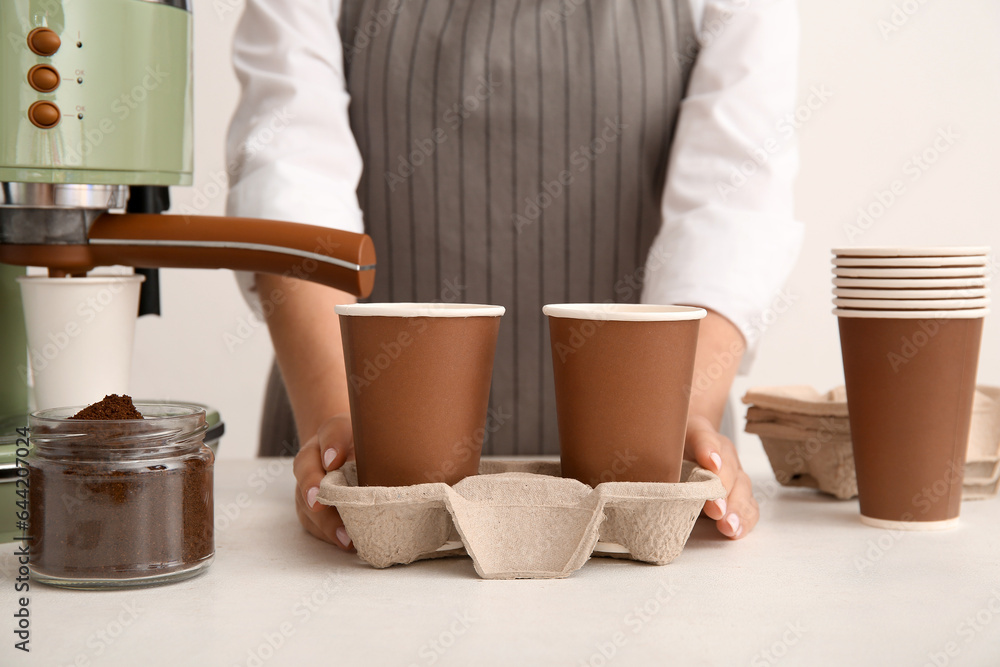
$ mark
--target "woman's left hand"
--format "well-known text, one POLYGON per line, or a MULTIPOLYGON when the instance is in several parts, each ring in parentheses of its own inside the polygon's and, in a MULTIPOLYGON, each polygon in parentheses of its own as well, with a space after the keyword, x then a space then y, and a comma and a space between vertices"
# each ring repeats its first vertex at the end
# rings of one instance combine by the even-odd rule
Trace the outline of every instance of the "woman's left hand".
POLYGON ((691 415, 688 423, 685 446, 685 458, 719 475, 727 491, 727 498, 706 502, 703 510, 706 516, 714 520, 719 531, 728 538, 737 539, 744 537, 753 529, 759 517, 759 507, 753 495, 752 484, 742 467, 734 445, 730 439, 719 433, 709 419, 701 416, 691 415))

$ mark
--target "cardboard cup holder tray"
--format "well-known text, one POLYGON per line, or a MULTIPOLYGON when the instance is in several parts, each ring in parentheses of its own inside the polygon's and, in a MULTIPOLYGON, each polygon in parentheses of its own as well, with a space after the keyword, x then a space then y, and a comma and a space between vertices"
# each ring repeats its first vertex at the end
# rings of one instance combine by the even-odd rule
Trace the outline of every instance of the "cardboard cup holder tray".
MULTIPOLYGON (((853 499, 858 493, 845 388, 840 386, 822 395, 807 385, 752 388, 742 400, 749 405, 745 431, 759 436, 778 482, 784 486, 816 488, 839 499, 853 499)), ((974 398, 963 484, 963 500, 976 500, 996 497, 1000 491, 1000 387, 979 385, 974 398)))
POLYGON ((563 578, 580 568, 594 554, 664 565, 680 554, 706 501, 722 498, 726 492, 718 476, 690 462, 684 462, 680 483, 606 482, 593 488, 574 479, 561 478, 558 461, 530 460, 482 460, 478 476, 469 477, 452 486, 440 482, 401 487, 358 487, 354 461, 324 476, 317 501, 337 507, 360 558, 378 569, 428 558, 469 555, 478 574, 484 579, 563 578))

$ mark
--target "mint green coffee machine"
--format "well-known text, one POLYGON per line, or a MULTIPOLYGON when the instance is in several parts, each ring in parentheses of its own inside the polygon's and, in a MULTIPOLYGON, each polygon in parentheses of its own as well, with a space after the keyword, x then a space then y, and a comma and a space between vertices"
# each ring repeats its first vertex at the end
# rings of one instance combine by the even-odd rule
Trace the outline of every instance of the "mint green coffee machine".
MULTIPOLYGON (((192 215, 161 215, 170 204, 149 207, 133 205, 151 189, 167 200, 165 186, 191 185, 193 179, 192 18, 190 0, 0 0, 0 261, 0 265, 47 267, 49 276, 76 277, 100 266, 123 265, 145 270, 168 267, 217 268, 286 274, 302 265, 315 266, 308 279, 365 297, 374 283, 374 249, 368 236, 313 226, 265 220, 192 215)), ((23 324, 7 312, 19 309, 9 288, 18 269, 0 270, 1 362, 9 366, 8 358, 24 360, 23 324)), ((0 410, 20 410, 19 385, 9 392, 14 402, 4 407, 5 394, 0 391, 0 410)), ((7 391, 13 381, 3 368, 0 377, 7 391)))
POLYGON ((192 184, 192 21, 189 0, 1 0, 0 5, 0 186, 0 264, 47 267, 51 276, 79 276, 98 266, 123 265, 146 269, 170 267, 219 268, 285 274, 316 262, 307 279, 366 297, 374 283, 374 249, 369 237, 322 227, 265 220, 192 215, 160 215, 162 208, 135 210, 135 189, 192 184))
MULTIPOLYGON (((152 2, 133 0, 3 0, 0 4, 0 35, 4 36, 0 61, 0 219, 0 238, 8 244, 33 240, 45 244, 75 234, 80 238, 91 221, 106 210, 124 205, 127 193, 123 186, 134 184, 185 185, 192 181, 192 91, 190 54, 191 18, 186 1, 152 2)), ((27 404, 25 337, 20 297, 15 277, 24 274, 24 268, 0 264, 0 416, 25 413, 27 404)))
POLYGON ((322 227, 265 220, 192 215, 158 215, 162 211, 129 206, 133 188, 191 185, 193 173, 191 14, 190 0, 1 0, 0 5, 0 186, 0 264, 47 267, 51 276, 79 276, 98 266, 121 265, 150 269, 167 267, 218 268, 285 274, 307 261, 319 265, 307 278, 363 297, 369 293, 374 281, 374 249, 369 237, 322 227))

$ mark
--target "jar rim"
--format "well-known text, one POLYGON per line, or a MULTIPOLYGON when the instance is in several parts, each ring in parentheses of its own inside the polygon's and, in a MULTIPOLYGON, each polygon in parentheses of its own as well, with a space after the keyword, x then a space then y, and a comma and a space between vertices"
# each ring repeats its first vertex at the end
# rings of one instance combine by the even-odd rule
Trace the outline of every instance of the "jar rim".
POLYGON ((29 438, 38 456, 65 455, 81 460, 99 460, 111 455, 139 458, 154 458, 170 451, 180 452, 201 446, 208 428, 205 408, 190 404, 140 403, 134 405, 147 418, 139 419, 84 420, 69 418, 81 409, 74 406, 36 411, 29 416, 29 438))
POLYGON ((38 410, 29 414, 32 425, 45 424, 53 425, 58 424, 88 422, 95 425, 100 424, 129 425, 137 422, 168 425, 173 422, 191 418, 200 415, 207 417, 206 409, 201 406, 185 403, 153 403, 139 402, 134 404, 135 408, 144 416, 144 420, 132 419, 105 419, 89 420, 71 419, 72 415, 76 414, 87 406, 71 406, 38 410))

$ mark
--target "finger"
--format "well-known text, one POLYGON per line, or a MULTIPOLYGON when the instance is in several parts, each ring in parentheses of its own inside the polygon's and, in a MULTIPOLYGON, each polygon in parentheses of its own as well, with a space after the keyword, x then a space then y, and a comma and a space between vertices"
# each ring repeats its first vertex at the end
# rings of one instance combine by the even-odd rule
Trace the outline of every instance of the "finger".
POLYGON ((309 533, 321 540, 333 544, 346 551, 352 551, 352 544, 339 514, 335 507, 320 505, 321 511, 311 511, 306 505, 300 493, 296 493, 296 510, 300 522, 309 533))
POLYGON ((323 506, 316 503, 320 484, 326 473, 322 466, 319 454, 319 438, 313 438, 304 445, 296 455, 293 461, 293 472, 296 479, 297 494, 310 511, 319 511, 323 506))
POLYGON ((686 458, 693 460, 703 467, 716 473, 720 478, 727 492, 731 490, 740 469, 739 459, 734 447, 728 439, 711 429, 698 429, 688 432, 685 450, 686 458))
POLYGON ((333 417, 324 422, 317 433, 319 440, 319 449, 324 470, 334 470, 341 467, 353 454, 353 433, 350 415, 345 413, 333 417))
MULTIPOLYGON (((716 437, 716 433, 710 425, 696 417, 692 417, 689 422, 685 440, 685 446, 684 457, 697 463, 704 468, 717 473, 721 472, 723 465, 719 443, 716 437)), ((725 498, 707 501, 703 507, 704 514, 714 520, 718 520, 725 516, 727 507, 725 498)))
POLYGON ((319 529, 314 519, 315 515, 305 506, 304 502, 301 498, 300 494, 296 493, 296 512, 300 523, 307 532, 319 539, 327 542, 334 543, 330 538, 324 535, 319 529))
POLYGON ((727 500, 729 510, 724 517, 716 522, 717 527, 722 534, 733 539, 739 539, 746 536, 755 526, 759 518, 759 509, 752 493, 752 484, 748 476, 741 471, 727 500))
POLYGON ((685 440, 684 458, 694 461, 701 466, 718 474, 723 467, 722 448, 719 433, 707 421, 693 416, 688 425, 685 440))
MULTIPOLYGON (((685 458, 689 460, 698 461, 695 445, 695 434, 708 431, 707 432, 718 435, 718 431, 711 422, 701 416, 691 415, 688 420, 685 436, 685 445, 684 454, 685 458)), ((707 469, 715 470, 716 468, 714 464, 710 464, 707 469)), ((719 454, 718 447, 708 451, 714 451, 719 454)))
POLYGON ((705 515, 714 520, 721 520, 725 515, 728 508, 727 501, 724 497, 720 499, 707 501, 702 509, 705 515))

